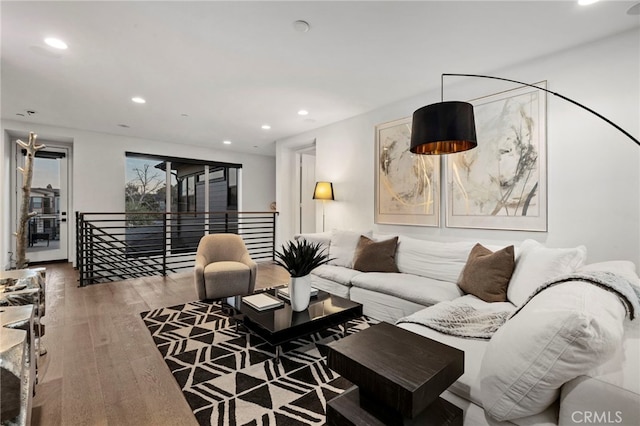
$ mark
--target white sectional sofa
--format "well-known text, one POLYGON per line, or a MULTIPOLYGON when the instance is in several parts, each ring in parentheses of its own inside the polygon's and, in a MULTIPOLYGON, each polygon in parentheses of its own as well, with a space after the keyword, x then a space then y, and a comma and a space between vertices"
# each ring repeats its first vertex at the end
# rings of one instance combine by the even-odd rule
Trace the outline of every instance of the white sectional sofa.
MULTIPOLYGON (((363 313, 465 351, 465 373, 442 396, 464 409, 465 424, 571 425, 598 424, 640 425, 640 319, 630 320, 632 305, 618 294, 588 280, 591 275, 609 277, 640 289, 640 282, 633 262, 617 261, 586 265, 586 248, 552 249, 530 239, 516 246, 514 267, 503 302, 488 302, 462 290, 458 284, 477 241, 457 242, 438 242, 399 236, 394 260, 397 272, 362 272, 354 268, 360 234, 346 230, 295 236, 326 245, 333 261, 312 271, 312 286, 363 304, 363 313), (462 337, 419 322, 436 311, 460 306, 483 313, 497 311, 507 319, 489 339, 462 337), (583 281, 575 279, 552 286, 535 294, 537 288, 558 276, 575 272, 588 276, 583 281)), ((395 236, 362 234, 375 241, 383 241, 395 236)), ((495 253, 503 246, 483 245, 495 253)))

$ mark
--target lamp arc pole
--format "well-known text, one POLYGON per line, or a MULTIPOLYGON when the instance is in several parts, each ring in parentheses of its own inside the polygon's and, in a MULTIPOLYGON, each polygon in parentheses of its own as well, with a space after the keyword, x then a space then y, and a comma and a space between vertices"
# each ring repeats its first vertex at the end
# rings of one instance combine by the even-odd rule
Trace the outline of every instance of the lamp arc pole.
POLYGON ((640 141, 614 122, 590 108, 574 100, 556 92, 531 84, 516 80, 493 76, 474 74, 446 73, 441 74, 441 100, 443 100, 444 92, 444 77, 447 76, 466 77, 483 78, 504 81, 538 89, 556 96, 577 106, 587 111, 603 120, 624 134, 639 146, 640 146, 640 141))

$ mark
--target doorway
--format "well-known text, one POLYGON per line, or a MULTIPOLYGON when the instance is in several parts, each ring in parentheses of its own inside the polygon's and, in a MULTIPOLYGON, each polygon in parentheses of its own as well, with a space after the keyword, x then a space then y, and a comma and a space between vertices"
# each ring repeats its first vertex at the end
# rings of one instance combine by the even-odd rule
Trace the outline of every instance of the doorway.
POLYGON ((315 184, 315 145, 313 148, 304 150, 297 153, 297 167, 298 175, 296 193, 297 203, 298 207, 297 212, 298 217, 296 231, 299 233, 312 233, 316 232, 316 205, 313 199, 313 195, 315 184))
MULTIPOLYGON (((27 227, 27 245, 26 256, 30 263, 46 262, 64 260, 69 259, 69 226, 68 205, 69 183, 69 148, 46 143, 46 148, 36 152, 33 163, 33 173, 29 203, 29 211, 37 214, 29 220, 27 227)), ((14 165, 16 186, 15 190, 14 223, 17 225, 22 198, 23 174, 18 168, 24 168, 26 161, 26 151, 17 148, 14 165)))

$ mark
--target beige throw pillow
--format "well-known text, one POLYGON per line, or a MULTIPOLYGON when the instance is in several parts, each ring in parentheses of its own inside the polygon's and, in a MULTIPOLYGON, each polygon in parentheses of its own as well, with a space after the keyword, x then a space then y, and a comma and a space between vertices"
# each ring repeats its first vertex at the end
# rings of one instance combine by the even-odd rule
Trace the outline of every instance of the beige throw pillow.
POLYGON ((395 258, 398 242, 398 236, 383 241, 377 242, 361 235, 354 257, 354 269, 364 272, 399 272, 395 262, 395 258))
POLYGON ((505 302, 507 299, 507 289, 515 267, 514 252, 514 246, 508 246, 498 251, 494 252, 477 243, 472 249, 468 257, 467 263, 461 275, 458 285, 466 293, 471 294, 487 302, 505 302))

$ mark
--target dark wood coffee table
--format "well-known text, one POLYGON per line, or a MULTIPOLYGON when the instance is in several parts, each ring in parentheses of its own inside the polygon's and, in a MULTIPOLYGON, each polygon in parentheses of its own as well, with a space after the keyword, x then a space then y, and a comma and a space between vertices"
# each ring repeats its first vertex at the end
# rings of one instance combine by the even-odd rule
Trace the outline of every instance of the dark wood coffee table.
MULTIPOLYGON (((241 296, 223 299, 223 307, 231 307, 235 313, 234 318, 245 325, 248 330, 259 336, 276 348, 276 361, 277 363, 282 352, 282 344, 341 324, 346 335, 346 330, 344 326, 348 321, 362 316, 362 305, 332 294, 322 291, 318 291, 318 295, 311 298, 308 309, 301 312, 292 311, 290 304, 286 298, 282 298, 284 305, 279 308, 259 311, 244 303, 241 296)), ((277 289, 283 286, 257 291, 260 292, 267 292, 272 295, 277 295, 277 289)))
POLYGON ((327 403, 327 426, 345 425, 462 425, 462 410, 439 396, 464 372, 464 353, 459 350, 387 323, 379 323, 360 332, 328 344, 327 364, 332 369, 356 385, 327 403))

